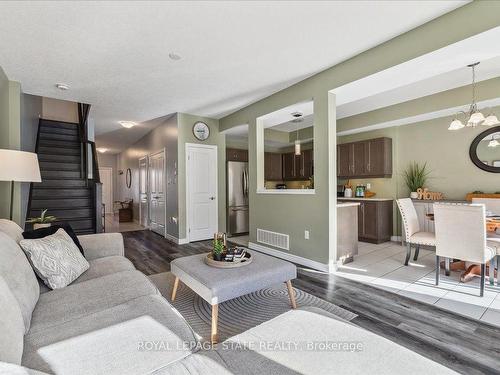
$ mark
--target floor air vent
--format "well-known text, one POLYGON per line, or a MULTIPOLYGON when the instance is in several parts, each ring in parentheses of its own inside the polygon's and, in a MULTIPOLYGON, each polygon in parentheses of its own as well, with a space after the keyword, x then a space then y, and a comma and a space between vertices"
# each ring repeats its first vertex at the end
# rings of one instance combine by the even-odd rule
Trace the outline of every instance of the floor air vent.
POLYGON ((289 250, 289 235, 284 234, 265 230, 261 229, 257 229, 257 242, 261 243, 286 250, 289 250))

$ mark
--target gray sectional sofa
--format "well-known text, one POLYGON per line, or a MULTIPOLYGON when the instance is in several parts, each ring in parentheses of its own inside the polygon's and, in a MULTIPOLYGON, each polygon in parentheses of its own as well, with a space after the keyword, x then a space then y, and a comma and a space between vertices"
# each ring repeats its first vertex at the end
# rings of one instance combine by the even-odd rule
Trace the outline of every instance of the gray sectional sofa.
POLYGON ((183 318, 159 293, 156 287, 124 257, 122 234, 109 234, 87 235, 78 237, 91 268, 70 285, 62 289, 51 290, 40 284, 18 243, 22 236, 22 229, 11 221, 0 219, 0 374, 158 374, 297 374, 301 373, 332 374, 399 373, 403 368, 406 374, 432 373, 437 374, 454 372, 417 354, 317 309, 302 309, 291 311, 222 343, 215 349, 207 350, 199 345, 198 338, 183 318), (338 341, 360 342, 363 350, 351 351, 334 351, 330 348, 278 347, 281 343, 290 342, 305 344, 338 341))

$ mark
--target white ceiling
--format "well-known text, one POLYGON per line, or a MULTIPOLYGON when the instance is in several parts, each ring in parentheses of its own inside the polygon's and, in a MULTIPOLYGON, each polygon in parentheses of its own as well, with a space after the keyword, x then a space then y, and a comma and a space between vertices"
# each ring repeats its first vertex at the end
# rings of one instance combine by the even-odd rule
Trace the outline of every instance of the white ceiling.
POLYGON ((10 80, 21 81, 23 92, 92 104, 91 116, 95 120, 97 137, 112 132, 99 146, 110 148, 110 152, 117 152, 150 130, 147 126, 130 131, 121 128, 117 121, 126 120, 141 122, 175 112, 185 112, 218 118, 258 100, 463 5, 467 1, 305 1, 173 2, 149 1, 131 2, 111 1, 91 2, 1 2, 0 7, 0 63, 10 80), (53 86, 60 82, 68 83, 72 89, 64 93, 53 86), (168 57, 171 52, 183 58, 175 62, 168 57))

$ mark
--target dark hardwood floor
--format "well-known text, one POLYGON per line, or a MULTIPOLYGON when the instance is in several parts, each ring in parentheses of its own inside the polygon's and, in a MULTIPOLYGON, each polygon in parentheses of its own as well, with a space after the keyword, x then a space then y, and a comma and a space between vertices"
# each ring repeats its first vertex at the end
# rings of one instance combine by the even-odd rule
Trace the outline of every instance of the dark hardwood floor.
MULTIPOLYGON (((475 320, 463 317, 444 310, 360 283, 336 276, 300 268, 298 278, 292 282, 295 287, 356 313, 358 317, 354 319, 352 323, 387 338, 420 354, 464 374, 500 374, 500 329, 475 320)), ((178 245, 149 231, 140 231, 123 233, 126 255, 138 269, 147 275, 170 271, 169 263, 175 258, 210 251, 211 241, 206 241, 182 245, 178 245)))

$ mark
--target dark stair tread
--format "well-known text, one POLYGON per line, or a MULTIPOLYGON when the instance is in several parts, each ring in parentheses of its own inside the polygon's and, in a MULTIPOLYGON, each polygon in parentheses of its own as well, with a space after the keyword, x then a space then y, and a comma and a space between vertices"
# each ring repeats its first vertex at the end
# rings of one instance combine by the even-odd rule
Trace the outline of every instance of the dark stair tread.
POLYGON ((56 127, 52 126, 44 126, 43 124, 40 128, 40 133, 47 134, 55 134, 68 135, 72 135, 79 136, 78 130, 76 127, 73 129, 56 127))
POLYGON ((47 133, 40 133, 40 135, 39 142, 50 141, 54 141, 73 142, 79 142, 79 137, 76 135, 66 135, 47 133))
POLYGON ((40 139, 39 142, 38 146, 41 147, 47 147, 52 148, 56 147, 59 148, 63 148, 80 149, 80 147, 81 143, 77 141, 57 140, 53 139, 40 139))
POLYGON ((78 128, 78 123, 69 122, 53 120, 43 119, 40 120, 40 125, 44 127, 48 127, 63 128, 71 129, 78 128))
POLYGON ((66 156, 64 155, 75 156, 80 156, 80 147, 62 148, 54 148, 54 146, 49 145, 45 146, 39 145, 38 154, 51 155, 59 155, 66 156))
POLYGON ((39 162, 44 162, 65 163, 73 163, 80 164, 81 162, 80 154, 76 155, 58 154, 38 153, 38 158, 39 162))

